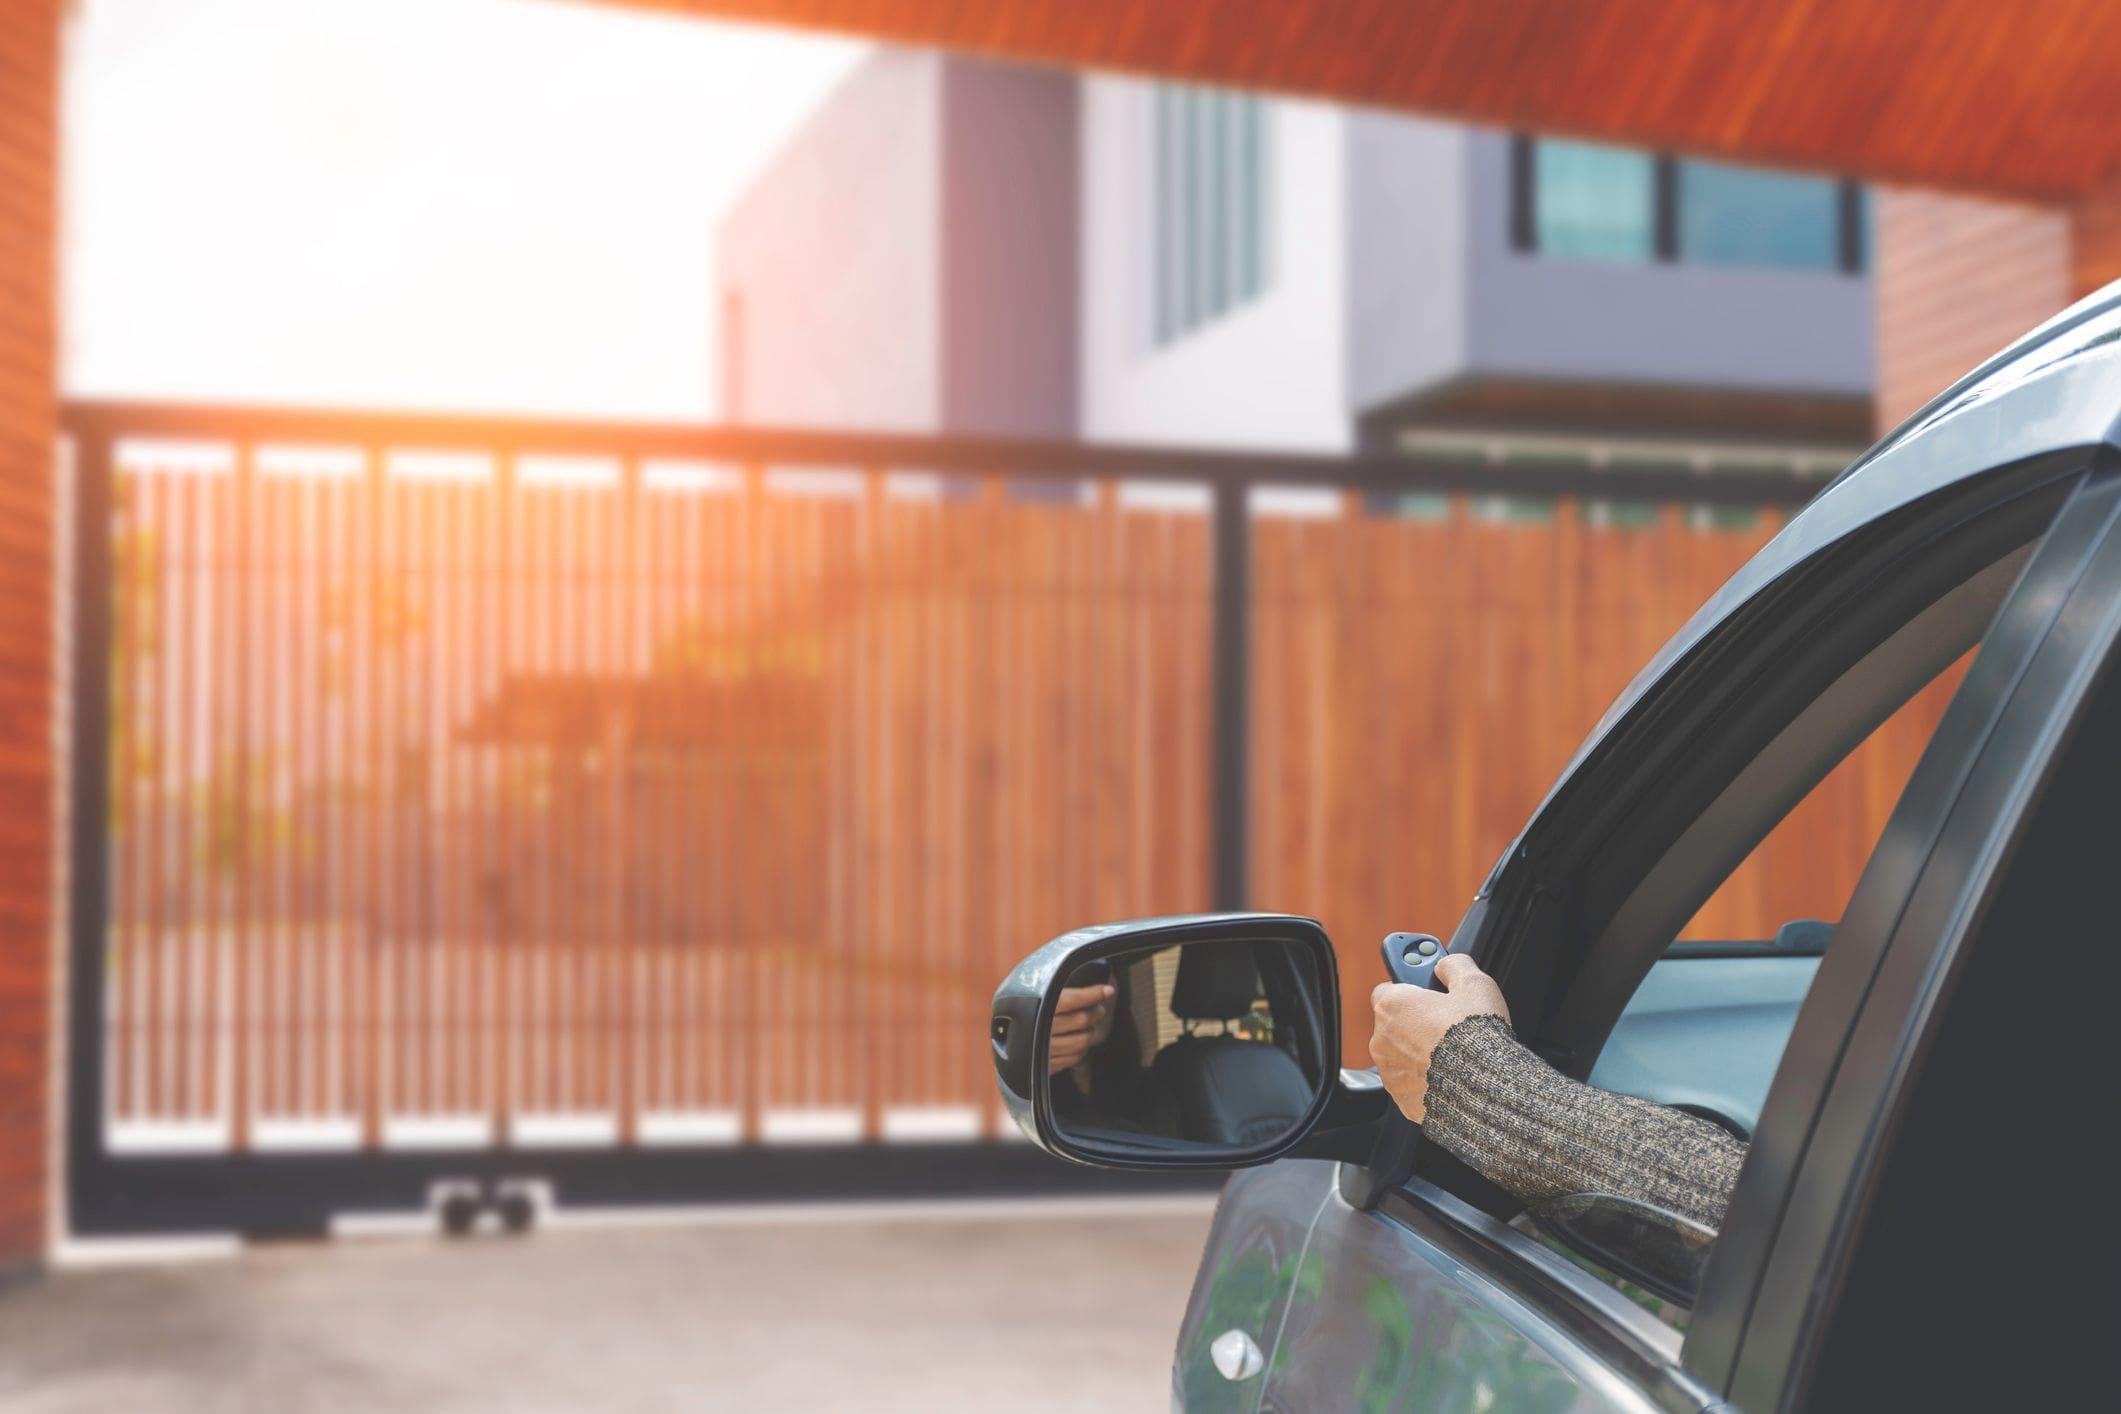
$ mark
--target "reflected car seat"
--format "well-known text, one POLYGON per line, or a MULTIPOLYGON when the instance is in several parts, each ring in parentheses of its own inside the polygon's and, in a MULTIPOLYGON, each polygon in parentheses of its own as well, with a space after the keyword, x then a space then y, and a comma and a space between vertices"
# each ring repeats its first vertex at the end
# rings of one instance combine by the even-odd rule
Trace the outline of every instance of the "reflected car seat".
MULTIPOLYGON (((1164 1048, 1155 1058, 1152 1070, 1177 1099, 1185 1139, 1246 1148, 1270 1142, 1296 1127, 1310 1108, 1315 1092, 1295 1058, 1276 1045, 1226 1034, 1210 1036, 1188 1035, 1164 1048)), ((1182 949, 1168 1008, 1182 1022, 1230 1021, 1247 1015, 1262 992, 1254 967, 1228 949, 1193 947, 1182 949)))

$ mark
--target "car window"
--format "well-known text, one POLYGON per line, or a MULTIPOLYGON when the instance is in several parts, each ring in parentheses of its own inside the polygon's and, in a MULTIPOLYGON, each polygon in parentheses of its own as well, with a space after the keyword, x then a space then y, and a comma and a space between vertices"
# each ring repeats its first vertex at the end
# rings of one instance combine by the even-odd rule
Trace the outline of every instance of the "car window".
MULTIPOLYGON (((1883 826, 1899 798, 2060 496, 2044 490, 2007 524, 1961 516, 1930 541, 1905 542, 1890 573, 1851 550, 1838 590, 1783 613, 1787 647, 1748 676, 1700 685, 1690 746, 1628 784, 1651 802, 1598 846, 1606 855, 1587 854, 1573 892, 1557 870, 1558 896, 1578 900, 1548 935, 1584 938, 1586 964, 1573 972, 1529 1042, 1596 1086, 1693 1112, 1750 1141, 1797 1018, 1883 826)), ((1681 1328, 1720 1233, 1690 1234, 1689 1264, 1672 1262, 1671 1234, 1585 1194, 1578 1206, 1586 1220, 1574 1233, 1540 1215, 1540 1236, 1681 1328), (1661 1258, 1628 1249, 1630 1226, 1661 1258)))
MULTIPOLYGON (((1798 1012, 1879 831, 1862 823, 1885 820, 1965 671, 1970 654, 1934 678, 1871 733, 1784 816, 1697 912, 1637 987, 1588 1076, 1595 1086, 1684 1108, 1749 1140, 1798 1012)), ((1569 1234, 1539 1227, 1523 1215, 1513 1224, 1683 1332, 1691 1316, 1687 1301, 1600 1262, 1569 1234)))
POLYGON ((1716 944, 1759 943, 1800 950, 1823 945, 1851 892, 1892 808, 1972 659, 1969 653, 1930 681, 1854 749, 1780 820, 1679 932, 1676 941, 1693 944, 1698 952, 1716 944))
POLYGON ((1971 659, 1969 654, 1935 677, 1872 732, 1785 815, 1700 907, 1638 986, 1592 1068, 1592 1084, 1698 1112, 1744 1139, 1750 1136, 1798 1010, 1881 828, 1971 659))

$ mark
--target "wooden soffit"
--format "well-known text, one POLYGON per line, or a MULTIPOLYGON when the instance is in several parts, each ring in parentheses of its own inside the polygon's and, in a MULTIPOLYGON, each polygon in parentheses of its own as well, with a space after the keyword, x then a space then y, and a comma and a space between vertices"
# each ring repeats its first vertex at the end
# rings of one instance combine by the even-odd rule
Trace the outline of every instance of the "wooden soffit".
POLYGON ((1152 74, 1369 104, 1499 126, 1591 137, 1738 160, 2038 200, 2069 200, 2121 169, 2121 0, 983 0, 604 0, 639 8, 801 26, 1034 62, 1152 74))

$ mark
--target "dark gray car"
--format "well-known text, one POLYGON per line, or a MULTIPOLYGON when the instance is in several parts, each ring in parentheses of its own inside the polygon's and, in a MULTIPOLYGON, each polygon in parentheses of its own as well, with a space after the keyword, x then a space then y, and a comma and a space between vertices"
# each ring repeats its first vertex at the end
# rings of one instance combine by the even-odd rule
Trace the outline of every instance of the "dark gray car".
POLYGON ((2121 284, 2052 320, 1938 397, 1813 500, 1669 641, 1600 720, 1448 937, 1501 981, 1521 1039, 1569 1075, 1713 1117, 1751 1145, 1721 1231, 1668 1222, 1592 1193, 1539 1221, 1404 1122, 1368 1073, 1338 1069, 1343 1030, 1367 1035, 1368 1016, 1339 1017, 1336 954, 1315 922, 1285 915, 1213 915, 1102 925, 1058 937, 1025 960, 996 992, 993 1043, 1003 1098, 1033 1140, 1064 1159, 1119 1168, 1231 1167, 1173 1363, 1174 1404, 1190 1409, 2111 1408, 2121 1395, 2107 1347, 2121 1326, 2109 1189, 2115 1180, 2113 1018, 2121 930, 2121 677, 2121 284), (1812 788, 1913 694, 1978 648, 1838 920, 1792 920, 1772 939, 1674 946, 1687 919, 1812 788), (1047 1073, 1060 989, 1090 980, 1117 986, 1116 1016, 1082 1065, 1047 1073))

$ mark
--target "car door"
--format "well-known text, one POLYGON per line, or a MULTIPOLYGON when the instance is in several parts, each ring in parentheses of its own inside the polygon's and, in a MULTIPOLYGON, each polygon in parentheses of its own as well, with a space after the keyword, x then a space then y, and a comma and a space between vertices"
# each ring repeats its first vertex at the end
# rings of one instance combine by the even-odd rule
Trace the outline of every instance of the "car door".
MULTIPOLYGON (((1815 502, 1680 633, 1602 722, 1462 920, 1452 946, 1472 950, 1502 982, 1522 1038, 1568 1074, 1588 1076, 1682 925, 1807 792, 1916 691, 1967 656, 1994 623, 2015 637, 1980 648, 1909 790, 1952 778, 1969 733, 2007 686, 2084 549, 2086 480, 2107 449, 2121 369, 2097 319, 2061 327, 2067 343, 1986 371, 2001 384, 1992 397, 1971 397, 1815 502)), ((1829 1099, 1820 1071, 1862 1011, 1887 899, 1908 870, 1908 836, 1889 825, 1811 982, 1787 1025, 1756 1045, 1772 1072, 1744 1178, 1682 1331, 1511 1217, 1514 1205, 1446 1155, 1403 1137, 1362 1165, 1344 1165, 1304 1242, 1318 1275, 1289 1291, 1260 1396, 1262 1408, 1707 1408, 1778 1345, 1760 1339, 1740 1358, 1768 1271, 1801 1283, 1775 1204, 1829 1099)), ((1659 1099, 1656 1074, 1637 1071, 1634 1086, 1659 1099)), ((1894 820, 1926 805, 1904 798, 1894 820)))
POLYGON ((1990 635, 1993 650, 1937 732, 1850 907, 1843 991, 1862 993, 1846 1026, 1830 1026, 1824 1009, 1801 1016, 1776 1100, 1817 1092, 1805 1133, 1749 1166, 1731 1206, 1763 1249, 1760 1262, 1736 1264, 1704 1298, 1704 1339, 1693 1355, 1705 1371, 1731 1370, 1725 1387, 1745 1408, 2112 1408, 2113 1244, 2102 1228, 2075 1239, 2077 1203, 2100 1192, 2114 1162, 2110 1099, 2121 1065, 2110 1039, 2121 960, 2115 948, 2113 864, 2121 836, 2121 467, 2109 462, 2085 477, 1990 635), (1971 1311, 1979 1334, 1955 1338, 1971 1311))

